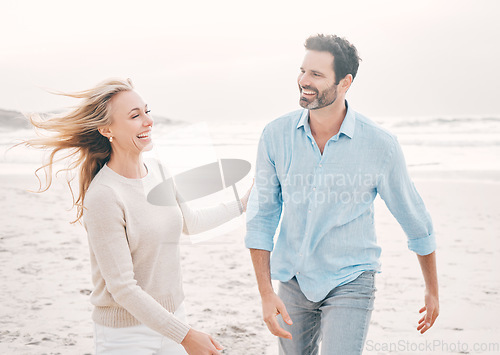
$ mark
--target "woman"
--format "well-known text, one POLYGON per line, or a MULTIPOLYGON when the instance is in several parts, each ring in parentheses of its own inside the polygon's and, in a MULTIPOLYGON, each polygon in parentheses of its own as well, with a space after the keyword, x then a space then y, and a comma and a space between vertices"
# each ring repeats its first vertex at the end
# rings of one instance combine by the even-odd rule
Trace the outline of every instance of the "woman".
POLYGON ((47 190, 50 186, 55 153, 64 150, 71 151, 65 158, 75 158, 69 169, 78 169, 80 191, 76 201, 78 222, 81 218, 88 235, 91 258, 92 277, 95 288, 91 296, 95 334, 96 354, 218 354, 222 347, 209 335, 195 330, 187 324, 184 316, 182 281, 180 272, 179 239, 182 230, 188 233, 199 232, 219 225, 241 214, 246 208, 248 193, 240 200, 195 212, 183 203, 173 183, 163 190, 162 201, 174 201, 166 206, 148 203, 147 193, 162 181, 162 167, 153 160, 143 159, 142 153, 152 149, 151 134, 153 123, 148 106, 134 90, 130 80, 106 80, 90 90, 64 95, 84 100, 72 111, 62 116, 56 116, 44 121, 30 116, 31 123, 37 128, 55 132, 56 136, 34 139, 24 143, 28 145, 51 150, 49 162, 40 168, 49 167, 47 190))

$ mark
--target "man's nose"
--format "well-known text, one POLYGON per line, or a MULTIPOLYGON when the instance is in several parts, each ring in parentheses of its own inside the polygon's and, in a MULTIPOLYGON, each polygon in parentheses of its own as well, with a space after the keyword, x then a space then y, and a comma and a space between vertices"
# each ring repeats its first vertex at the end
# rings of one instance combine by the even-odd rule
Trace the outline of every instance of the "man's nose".
POLYGON ((301 87, 306 87, 310 86, 310 78, 307 74, 303 74, 299 79, 299 82, 298 82, 301 87))

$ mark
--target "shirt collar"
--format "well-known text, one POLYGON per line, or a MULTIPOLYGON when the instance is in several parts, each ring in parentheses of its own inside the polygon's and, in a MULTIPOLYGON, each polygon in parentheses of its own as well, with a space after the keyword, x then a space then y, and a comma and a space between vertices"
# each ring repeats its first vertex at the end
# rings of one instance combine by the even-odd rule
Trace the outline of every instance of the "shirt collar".
MULTIPOLYGON (((346 115, 341 125, 338 136, 342 133, 351 138, 353 137, 355 128, 355 113, 350 106, 346 100, 345 102, 347 109, 346 115)), ((304 130, 308 133, 310 132, 309 117, 309 110, 305 109, 302 113, 297 125, 297 128, 304 127, 304 130)))
POLYGON ((305 109, 302 112, 302 113, 297 125, 297 129, 301 127, 304 127, 304 129, 306 132, 310 132, 310 128, 308 120, 309 114, 309 110, 305 109))

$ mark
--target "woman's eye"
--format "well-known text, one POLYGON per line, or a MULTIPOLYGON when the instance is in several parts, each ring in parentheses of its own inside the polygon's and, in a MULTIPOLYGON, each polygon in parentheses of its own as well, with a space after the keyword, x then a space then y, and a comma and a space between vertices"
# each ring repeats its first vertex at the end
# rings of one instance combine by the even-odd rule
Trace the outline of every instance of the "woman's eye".
MULTIPOLYGON (((140 116, 140 114, 138 114, 131 117, 133 118, 134 119, 140 116)), ((152 111, 150 110, 145 111, 146 114, 148 114, 152 111)))

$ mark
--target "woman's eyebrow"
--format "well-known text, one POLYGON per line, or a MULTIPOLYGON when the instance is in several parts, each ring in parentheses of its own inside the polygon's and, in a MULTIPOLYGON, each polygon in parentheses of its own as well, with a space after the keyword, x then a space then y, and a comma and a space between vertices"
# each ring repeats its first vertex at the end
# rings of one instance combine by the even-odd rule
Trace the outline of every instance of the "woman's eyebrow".
MULTIPOLYGON (((132 109, 129 111, 129 115, 132 111, 136 110, 140 110, 141 109, 137 107, 132 109)), ((148 108, 148 104, 145 104, 145 108, 148 108)))

